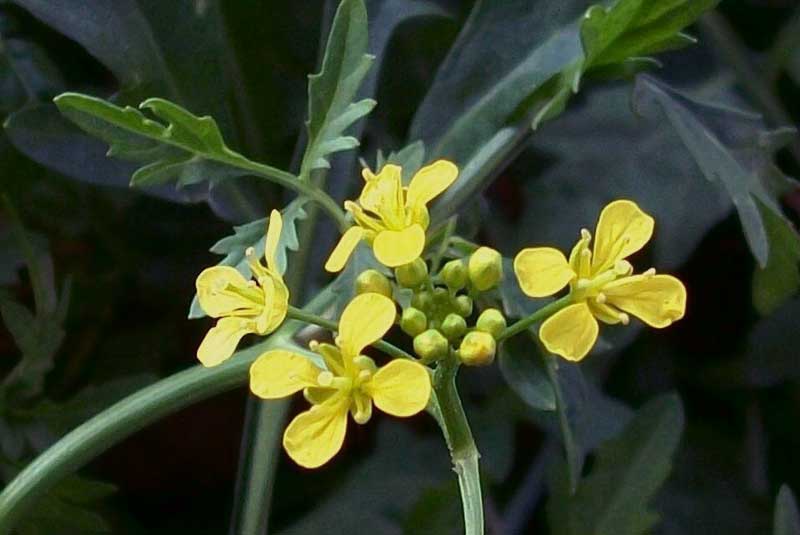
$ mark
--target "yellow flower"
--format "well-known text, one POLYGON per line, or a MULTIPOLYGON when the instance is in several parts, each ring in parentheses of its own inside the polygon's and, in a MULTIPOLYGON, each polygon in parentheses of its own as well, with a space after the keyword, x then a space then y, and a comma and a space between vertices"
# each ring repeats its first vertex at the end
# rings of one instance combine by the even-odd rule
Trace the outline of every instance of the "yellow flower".
POLYGON ((378 261, 389 267, 397 267, 410 263, 422 254, 425 244, 425 232, 429 223, 427 204, 451 185, 457 179, 458 169, 454 164, 445 160, 439 160, 417 171, 408 187, 404 188, 401 181, 401 167, 387 163, 376 176, 367 168, 361 173, 366 182, 358 202, 346 201, 345 208, 352 213, 356 224, 345 232, 326 263, 325 269, 331 272, 338 272, 343 268, 358 243, 363 239, 371 245, 378 261))
POLYGON ((569 284, 572 303, 543 322, 539 335, 548 351, 558 354, 569 360, 580 361, 592 348, 600 331, 596 319, 608 324, 628 324, 630 313, 652 327, 663 328, 684 316, 686 301, 686 291, 681 281, 669 275, 656 275, 654 268, 638 275, 632 275, 633 267, 625 258, 640 250, 651 238, 655 221, 630 200, 617 200, 604 207, 598 222, 592 251, 588 250, 592 235, 585 228, 581 232, 581 238, 573 249, 568 262, 560 251, 552 248, 531 248, 522 250, 514 260, 514 269, 523 292, 530 297, 544 297, 554 294, 569 284))
POLYGON ((399 417, 411 416, 423 410, 429 401, 431 386, 429 374, 425 367, 411 360, 394 360, 379 369, 369 357, 360 354, 364 348, 381 338, 393 325, 396 312, 394 303, 385 296, 373 292, 356 296, 342 312, 336 345, 312 343, 312 348, 322 356, 327 369, 316 366, 305 356, 284 350, 272 350, 258 357, 250 368, 250 388, 255 395, 265 399, 283 398, 302 390, 313 407, 294 418, 284 433, 283 445, 290 457, 301 466, 313 469, 324 464, 338 452, 343 444, 349 411, 356 423, 363 424, 370 420, 373 403, 384 412, 399 417))
POLYGON ((270 215, 265 247, 266 267, 256 258, 252 247, 246 251, 247 260, 254 280, 248 280, 235 268, 228 266, 216 266, 204 270, 195 281, 200 305, 206 314, 220 320, 207 334, 198 349, 197 356, 204 366, 215 366, 230 358, 242 337, 248 334, 266 335, 274 331, 285 319, 288 309, 289 292, 276 265, 275 256, 282 228, 281 213, 274 209, 270 215))

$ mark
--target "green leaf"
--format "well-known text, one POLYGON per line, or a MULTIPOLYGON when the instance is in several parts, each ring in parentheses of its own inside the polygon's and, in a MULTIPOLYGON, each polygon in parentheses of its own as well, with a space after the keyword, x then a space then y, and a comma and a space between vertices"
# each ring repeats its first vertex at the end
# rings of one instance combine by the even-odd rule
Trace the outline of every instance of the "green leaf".
POLYGON ((791 222, 779 216, 758 201, 759 210, 765 226, 766 233, 770 248, 769 256, 765 267, 756 267, 753 279, 753 303, 760 314, 769 315, 780 307, 789 298, 800 290, 800 237, 791 222))
POLYGON ((356 138, 344 135, 345 130, 372 110, 376 103, 373 99, 354 100, 374 58, 367 53, 368 34, 366 9, 362 0, 343 0, 338 8, 332 24, 320 72, 309 76, 308 92, 309 102, 307 125, 309 140, 302 162, 300 176, 307 179, 313 170, 330 168, 328 158, 332 153, 352 149, 360 145, 356 138))
POLYGON ((131 179, 131 186, 147 186, 164 183, 175 180, 179 187, 198 183, 211 177, 216 181, 234 176, 252 174, 252 168, 255 164, 226 146, 216 122, 210 117, 197 117, 175 104, 162 99, 154 98, 144 101, 138 109, 127 106, 122 108, 101 99, 75 93, 65 93, 55 98, 55 102, 61 112, 84 130, 110 144, 108 155, 146 164, 134 173, 131 179), (164 123, 149 119, 139 109, 147 109, 164 123))
POLYGON ((708 180, 720 184, 730 196, 738 211, 746 239, 755 258, 762 267, 766 267, 770 252, 766 228, 760 211, 759 202, 776 216, 783 218, 776 197, 795 182, 783 174, 773 161, 773 154, 796 134, 791 127, 768 131, 761 116, 730 108, 696 101, 650 76, 639 76, 634 93, 634 106, 640 113, 654 117, 663 117, 675 131, 699 168, 708 180))
MULTIPOLYGON (((211 247, 210 251, 217 254, 226 256, 216 265, 235 267, 246 278, 251 278, 251 272, 244 252, 252 246, 258 259, 263 257, 265 248, 265 237, 269 219, 268 217, 239 226, 235 226, 233 235, 223 238, 211 247)), ((276 252, 276 261, 281 274, 286 273, 288 251, 298 251, 299 245, 297 230, 297 224, 308 216, 303 208, 308 199, 302 197, 298 197, 286 206, 282 213, 283 225, 276 252)), ((195 295, 190 308, 189 319, 206 317, 195 295)))
POLYGON ((800 514, 798 511, 795 496, 790 488, 785 483, 780 489, 775 503, 774 518, 773 535, 800 535, 800 514))
POLYGON ((544 369, 538 346, 527 336, 517 336, 503 342, 500 349, 499 360, 499 368, 506 381, 520 398, 530 407, 535 410, 552 411, 556 409, 555 393, 544 369))
POLYGON ((370 247, 362 242, 357 245, 345 268, 342 272, 331 285, 332 290, 336 296, 334 307, 334 317, 338 318, 343 310, 355 295, 355 281, 359 274, 368 269, 374 269, 387 275, 390 273, 390 270, 378 262, 374 256, 370 247))
POLYGON ((564 477, 556 478, 552 486, 548 515, 551 531, 560 535, 639 535, 651 532, 659 517, 651 508, 651 502, 671 471, 672 458, 680 440, 684 424, 684 413, 678 396, 670 395, 653 400, 644 406, 619 436, 603 444, 598 451, 595 465, 590 473, 580 484, 577 493, 570 495, 564 477))

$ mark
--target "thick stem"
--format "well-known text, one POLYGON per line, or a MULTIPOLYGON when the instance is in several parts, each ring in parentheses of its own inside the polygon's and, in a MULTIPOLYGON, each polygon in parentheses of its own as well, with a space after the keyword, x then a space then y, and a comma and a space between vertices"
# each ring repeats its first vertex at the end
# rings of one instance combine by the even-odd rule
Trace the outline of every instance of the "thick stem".
POLYGON ((448 359, 441 361, 434 374, 434 391, 429 410, 440 425, 449 449, 454 470, 457 474, 462 501, 465 530, 465 535, 484 535, 484 521, 483 504, 479 468, 479 453, 475 444, 456 386, 456 376, 459 365, 455 355, 451 354, 448 359))
MULTIPOLYGON (((272 347, 294 345, 290 337, 303 326, 297 321, 287 321, 282 327, 263 342, 235 354, 228 362, 211 369, 196 366, 164 379, 125 398, 79 426, 62 438, 32 462, 11 481, 0 494, 0 535, 8 535, 18 519, 43 495, 57 483, 115 444, 155 421, 194 403, 240 386, 247 382, 249 366, 261 353, 272 347)), ((315 311, 325 310, 333 301, 335 296, 331 290, 325 288, 307 307, 315 311)), ((296 351, 304 351, 297 346, 296 351)))

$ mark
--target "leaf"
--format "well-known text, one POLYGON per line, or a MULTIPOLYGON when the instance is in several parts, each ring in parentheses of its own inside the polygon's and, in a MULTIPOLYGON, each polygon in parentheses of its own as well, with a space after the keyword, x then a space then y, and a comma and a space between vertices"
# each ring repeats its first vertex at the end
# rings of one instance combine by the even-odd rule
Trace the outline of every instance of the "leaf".
POLYGON ((555 393, 542 364, 538 347, 529 337, 519 336, 504 341, 500 348, 499 361, 499 368, 506 381, 520 398, 530 407, 535 410, 552 411, 556 409, 555 393))
POLYGON ((795 496, 790 488, 785 484, 780 487, 775 505, 773 535, 800 535, 800 514, 798 511, 795 496))
POLYGON ((307 124, 309 140, 302 162, 300 176, 307 179, 313 170, 330 168, 329 155, 336 152, 353 149, 360 144, 356 138, 343 135, 345 130, 372 110, 376 103, 373 99, 365 99, 353 102, 374 58, 366 53, 368 40, 367 27, 367 15, 363 0, 343 0, 338 8, 332 24, 320 72, 309 76, 308 93, 309 99, 307 124))
POLYGON ((658 398, 646 404, 619 436, 604 443, 598 451, 595 465, 590 473, 581 483, 576 494, 570 496, 563 477, 554 481, 548 509, 549 524, 552 532, 567 535, 637 535, 651 532, 659 517, 651 508, 650 502, 669 475, 673 456, 679 443, 684 423, 683 410, 678 396, 671 395, 658 398))
POLYGON ((374 269, 386 275, 390 274, 389 269, 379 263, 374 256, 370 247, 362 242, 357 245, 345 268, 332 284, 332 290, 336 295, 334 306, 334 317, 338 318, 343 310, 355 295, 355 281, 359 274, 368 269, 374 269))
POLYGON ((761 315, 769 315, 779 308, 781 304, 800 290, 800 237, 791 222, 779 216, 759 202, 758 207, 765 226, 766 233, 770 247, 769 257, 765 267, 756 267, 753 279, 753 304, 761 315))
MULTIPOLYGON (((212 246, 210 251, 217 254, 226 256, 216 265, 235 267, 244 277, 249 279, 252 275, 246 257, 245 252, 249 247, 253 247, 255 256, 263 259, 265 248, 265 238, 269 217, 253 221, 244 225, 234 227, 234 234, 222 239, 212 246)), ((297 224, 308 216, 303 208, 308 199, 299 197, 286 206, 282 213, 283 225, 276 252, 276 260, 280 273, 285 274, 287 267, 287 251, 298 251, 299 245, 297 230, 297 224)), ((206 317, 195 295, 190 308, 189 319, 194 319, 206 317)))
POLYGON ((227 147, 216 123, 212 117, 197 117, 177 105, 162 99, 154 98, 144 101, 138 108, 148 110, 165 123, 149 119, 140 111, 129 106, 122 108, 98 98, 74 93, 66 93, 56 97, 55 102, 61 112, 85 131, 107 142, 110 147, 107 155, 144 163, 131 177, 131 186, 148 186, 176 180, 178 187, 188 186, 206 180, 218 181, 223 179, 252 173, 253 163, 227 147))
POLYGON ((766 266, 770 249, 765 226, 757 202, 761 203, 778 217, 783 218, 776 197, 794 182, 782 173, 773 162, 773 154, 796 133, 790 127, 768 131, 761 116, 734 109, 696 101, 650 76, 639 76, 634 92, 634 107, 640 113, 654 118, 663 117, 676 132, 707 180, 722 184, 737 208, 746 239, 755 258, 762 267, 766 266))

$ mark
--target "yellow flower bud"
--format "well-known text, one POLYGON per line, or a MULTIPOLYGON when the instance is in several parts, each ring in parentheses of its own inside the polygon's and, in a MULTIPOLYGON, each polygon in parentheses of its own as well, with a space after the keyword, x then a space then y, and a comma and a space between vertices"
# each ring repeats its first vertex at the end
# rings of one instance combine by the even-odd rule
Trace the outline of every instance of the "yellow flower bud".
POLYGON ((357 294, 372 293, 377 293, 392 299, 392 288, 389 279, 378 271, 373 269, 369 269, 358 275, 355 284, 357 294))
POLYGON ((417 288, 424 282, 428 275, 428 270, 426 262, 420 258, 416 258, 414 261, 396 268, 395 271, 395 278, 400 285, 407 288, 417 288))
POLYGON ((475 288, 480 291, 486 291, 496 286, 502 278, 502 258, 499 252, 493 249, 486 247, 480 247, 471 255, 468 265, 468 271, 470 280, 475 288))
POLYGON ((498 338, 501 333, 506 329, 507 325, 506 320, 502 313, 497 309, 491 308, 483 311, 478 318, 476 325, 477 329, 492 335, 494 338, 498 338))
POLYGON ((425 314, 417 308, 410 307, 403 310, 400 322, 401 329, 407 334, 414 337, 424 332, 427 327, 427 318, 425 314))
POLYGON ((463 260, 452 260, 444 265, 440 273, 443 282, 450 288, 454 290, 459 290, 465 287, 468 281, 468 272, 463 260))
POLYGON ((452 305, 455 309, 458 314, 464 317, 468 317, 472 314, 473 306, 473 300, 469 296, 465 295, 458 296, 452 301, 452 305))
POLYGON ((494 361, 496 350, 496 341, 490 334, 480 331, 472 331, 465 336, 461 343, 458 353, 459 357, 463 364, 471 366, 484 366, 489 365, 494 361))
POLYGON ((430 329, 415 337, 413 341, 414 352, 424 361, 429 362, 446 356, 449 348, 449 344, 446 338, 438 330, 430 329))
POLYGON ((441 326, 441 330, 446 337, 450 340, 454 340, 464 335, 467 329, 467 325, 465 320, 461 315, 450 313, 444 320, 441 326))

